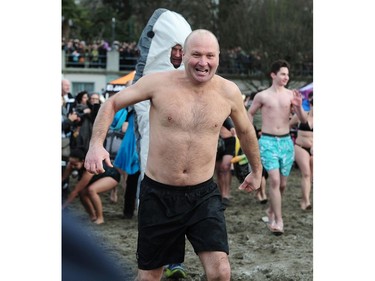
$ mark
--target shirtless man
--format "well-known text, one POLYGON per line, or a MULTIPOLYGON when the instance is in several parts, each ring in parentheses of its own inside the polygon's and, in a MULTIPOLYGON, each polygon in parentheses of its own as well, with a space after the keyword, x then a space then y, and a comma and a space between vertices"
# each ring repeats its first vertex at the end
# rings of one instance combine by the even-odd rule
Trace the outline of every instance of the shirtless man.
MULTIPOLYGON (((178 69, 182 70, 184 68, 182 64, 182 47, 186 38, 192 31, 189 24, 181 14, 162 8, 158 8, 153 13, 141 34, 138 45, 140 56, 137 62, 136 69, 136 75, 133 83, 136 83, 141 77, 154 72, 173 70, 178 69)), ((145 173, 149 147, 149 122, 150 100, 145 100, 134 105, 135 113, 135 132, 140 163, 140 174, 137 185, 137 201, 138 203, 141 182, 145 173)), ((174 262, 165 266, 164 276, 168 278, 186 278, 187 274, 183 264, 174 262)))
POLYGON ((151 73, 139 79, 137 83, 121 91, 107 100, 101 107, 95 122, 89 150, 86 157, 85 168, 93 173, 104 173, 102 160, 111 165, 109 155, 103 146, 106 133, 116 111, 122 108, 147 99, 151 100, 150 117, 150 143, 145 175, 142 183, 138 216, 138 243, 137 247, 138 269, 138 276, 136 280, 160 280, 163 273, 163 265, 178 261, 183 262, 186 236, 192 245, 202 264, 208 280, 230 280, 229 248, 223 207, 220 192, 213 180, 218 137, 221 126, 227 117, 231 116, 242 148, 250 163, 253 172, 249 174, 239 188, 248 192, 254 191, 260 187, 262 171, 257 139, 254 129, 247 116, 239 88, 234 83, 215 74, 219 64, 219 45, 216 37, 209 31, 200 29, 194 31, 186 38, 183 49, 184 70, 151 73))
POLYGON ((279 60, 272 63, 271 70, 272 85, 267 89, 257 94, 254 99, 248 111, 249 118, 251 122, 258 109, 261 109, 262 119, 262 134, 259 140, 259 145, 262 163, 264 167, 268 172, 270 185, 270 206, 268 210, 268 227, 274 234, 279 235, 284 232, 284 226, 282 216, 282 195, 285 190, 288 176, 294 161, 294 149, 293 142, 289 134, 289 118, 292 108, 302 122, 307 121, 307 115, 302 106, 302 95, 296 90, 289 90, 285 87, 289 80, 289 63, 283 60, 279 60))

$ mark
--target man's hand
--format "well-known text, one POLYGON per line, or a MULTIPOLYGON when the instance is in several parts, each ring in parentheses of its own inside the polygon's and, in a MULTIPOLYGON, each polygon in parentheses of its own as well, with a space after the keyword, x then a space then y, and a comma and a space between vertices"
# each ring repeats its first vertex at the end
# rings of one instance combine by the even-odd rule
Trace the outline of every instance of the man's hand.
POLYGON ((302 96, 300 92, 296 89, 292 90, 293 94, 292 103, 294 106, 300 107, 302 104, 302 96))
POLYGON ((109 153, 105 150, 103 146, 90 146, 90 147, 86 155, 85 160, 84 166, 88 172, 95 174, 98 174, 106 172, 105 171, 103 167, 103 159, 109 167, 113 167, 112 162, 111 164, 109 153))
POLYGON ((244 190, 248 192, 251 192, 256 190, 260 188, 261 184, 261 173, 260 176, 255 176, 255 174, 253 173, 249 173, 244 180, 244 181, 239 187, 240 190, 244 190))

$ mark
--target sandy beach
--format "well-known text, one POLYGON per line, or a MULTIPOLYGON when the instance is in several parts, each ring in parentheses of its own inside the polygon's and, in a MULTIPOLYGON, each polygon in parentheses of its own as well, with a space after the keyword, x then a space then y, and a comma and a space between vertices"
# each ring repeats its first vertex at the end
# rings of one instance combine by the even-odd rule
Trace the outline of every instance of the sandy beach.
MULTIPOLYGON (((301 197, 300 182, 300 173, 298 168, 294 167, 288 180, 288 186, 283 198, 284 235, 276 236, 269 231, 265 224, 261 219, 264 215, 268 204, 262 205, 256 199, 254 194, 249 194, 238 190, 238 178, 232 177, 231 204, 225 211, 229 239, 230 253, 229 257, 232 271, 231 280, 251 280, 255 281, 268 280, 282 281, 301 280, 308 281, 313 279, 313 211, 302 211, 298 205, 301 197)), ((115 204, 111 203, 109 192, 101 195, 103 203, 105 223, 99 226, 89 222, 88 218, 78 198, 73 202, 69 210, 74 213, 82 224, 88 224, 89 231, 92 231, 92 236, 98 238, 98 243, 111 257, 115 258, 124 270, 132 272, 136 275, 137 267, 135 255, 137 238, 137 215, 130 220, 122 219, 123 193, 122 186, 118 186, 119 201, 115 204)), ((186 244, 185 265, 188 275, 184 280, 191 281, 206 280, 203 269, 188 240, 186 244)))

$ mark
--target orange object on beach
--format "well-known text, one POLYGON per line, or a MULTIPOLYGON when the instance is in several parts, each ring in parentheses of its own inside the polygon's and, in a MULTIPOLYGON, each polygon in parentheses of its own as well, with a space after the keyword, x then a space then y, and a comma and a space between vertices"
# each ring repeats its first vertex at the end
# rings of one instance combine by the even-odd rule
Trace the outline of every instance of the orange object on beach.
POLYGON ((231 163, 236 163, 246 158, 246 155, 244 154, 240 155, 239 155, 232 158, 231 163))

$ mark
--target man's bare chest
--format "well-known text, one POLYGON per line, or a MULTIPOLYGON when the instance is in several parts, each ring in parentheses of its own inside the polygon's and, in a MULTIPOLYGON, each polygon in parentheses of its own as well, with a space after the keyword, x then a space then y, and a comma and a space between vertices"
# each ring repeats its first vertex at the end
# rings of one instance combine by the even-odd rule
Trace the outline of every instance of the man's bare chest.
POLYGON ((159 110, 156 111, 157 115, 162 126, 171 127, 187 131, 205 131, 205 132, 209 131, 218 132, 222 124, 229 113, 228 106, 219 101, 208 98, 184 98, 180 99, 168 99, 164 101, 164 105, 158 107, 159 110))

